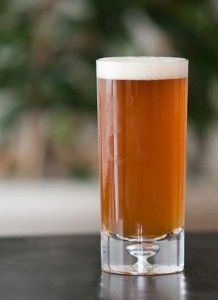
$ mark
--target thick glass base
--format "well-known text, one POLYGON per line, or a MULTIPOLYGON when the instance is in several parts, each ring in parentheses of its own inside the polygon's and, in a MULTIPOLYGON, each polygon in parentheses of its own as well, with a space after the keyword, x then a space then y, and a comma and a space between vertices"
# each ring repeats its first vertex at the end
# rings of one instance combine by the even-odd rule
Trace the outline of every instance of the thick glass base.
POLYGON ((181 228, 168 235, 153 239, 126 239, 114 235, 110 235, 102 231, 101 234, 101 256, 102 270, 107 272, 120 274, 133 275, 152 275, 176 273, 183 271, 184 267, 184 230, 181 228))

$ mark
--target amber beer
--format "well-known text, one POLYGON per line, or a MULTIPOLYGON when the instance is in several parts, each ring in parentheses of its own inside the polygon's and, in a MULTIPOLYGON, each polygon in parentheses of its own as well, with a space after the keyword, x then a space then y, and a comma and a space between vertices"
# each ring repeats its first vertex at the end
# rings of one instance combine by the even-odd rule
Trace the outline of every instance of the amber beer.
POLYGON ((121 239, 138 240, 160 239, 175 232, 182 230, 184 222, 184 202, 185 180, 187 105, 187 61, 183 59, 167 58, 111 58, 98 60, 97 79, 98 90, 99 150, 101 211, 102 231, 109 236, 115 236, 121 239))

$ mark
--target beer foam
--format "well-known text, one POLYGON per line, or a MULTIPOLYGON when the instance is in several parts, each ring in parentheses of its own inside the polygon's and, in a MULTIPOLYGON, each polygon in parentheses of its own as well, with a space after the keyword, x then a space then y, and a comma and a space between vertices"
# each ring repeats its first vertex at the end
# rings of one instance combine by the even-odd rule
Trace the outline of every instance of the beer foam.
POLYGON ((188 77, 188 60, 184 58, 172 57, 150 57, 142 56, 140 57, 111 57, 101 58, 96 61, 97 69, 97 78, 103 79, 126 80, 154 80, 173 79, 177 79, 184 78, 188 77))

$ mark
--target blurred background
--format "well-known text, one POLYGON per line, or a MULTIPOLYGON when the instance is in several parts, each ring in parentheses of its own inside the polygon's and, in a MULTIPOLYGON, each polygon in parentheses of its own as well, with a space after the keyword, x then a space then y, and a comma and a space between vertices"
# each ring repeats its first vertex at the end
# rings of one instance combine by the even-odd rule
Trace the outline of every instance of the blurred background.
POLYGON ((109 1, 95 0, 0 0, 0 183, 0 235, 23 235, 97 232, 99 225, 99 206, 97 176, 97 137, 95 60, 100 57, 109 56, 141 55, 180 56, 190 59, 188 152, 187 216, 186 220, 187 230, 218 230, 218 126, 217 122, 218 106, 218 0, 182 0, 167 0, 128 1, 114 0, 109 1))

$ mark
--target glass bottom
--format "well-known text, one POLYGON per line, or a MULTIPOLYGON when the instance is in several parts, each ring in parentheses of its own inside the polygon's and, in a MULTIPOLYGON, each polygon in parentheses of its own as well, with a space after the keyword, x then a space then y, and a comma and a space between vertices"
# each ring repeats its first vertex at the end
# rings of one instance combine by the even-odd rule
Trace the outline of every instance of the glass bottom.
POLYGON ((175 231, 163 237, 152 239, 126 239, 113 235, 101 231, 101 258, 102 270, 111 273, 131 275, 154 275, 176 273, 183 271, 184 267, 184 230, 180 228, 175 231))

